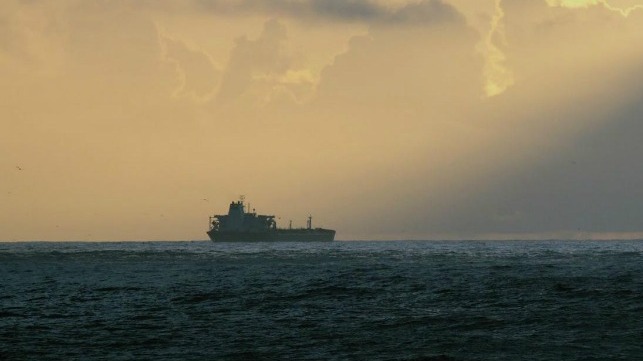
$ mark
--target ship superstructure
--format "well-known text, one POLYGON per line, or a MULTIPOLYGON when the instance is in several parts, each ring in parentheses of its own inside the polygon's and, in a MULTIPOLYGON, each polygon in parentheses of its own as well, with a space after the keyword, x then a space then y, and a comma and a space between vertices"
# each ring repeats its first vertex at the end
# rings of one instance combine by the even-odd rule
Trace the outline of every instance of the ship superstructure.
POLYGON ((251 212, 246 210, 243 197, 238 201, 232 201, 229 206, 228 214, 211 216, 209 222, 210 228, 207 233, 212 241, 241 241, 245 242, 264 241, 295 241, 299 242, 322 241, 334 241, 335 230, 319 228, 312 228, 312 216, 308 217, 306 228, 292 228, 292 226, 286 229, 278 228, 275 219, 275 215, 259 215, 254 210, 251 212))

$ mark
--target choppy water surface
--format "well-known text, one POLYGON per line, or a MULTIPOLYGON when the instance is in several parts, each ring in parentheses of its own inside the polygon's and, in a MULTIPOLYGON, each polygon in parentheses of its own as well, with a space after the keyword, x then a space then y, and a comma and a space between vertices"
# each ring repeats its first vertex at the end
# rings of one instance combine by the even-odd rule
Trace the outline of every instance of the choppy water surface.
POLYGON ((211 242, 97 243, 0 243, 0 359, 55 360, 121 360, 138 359, 171 360, 437 360, 643 360, 643 242, 549 242, 372 242, 215 244, 211 242))

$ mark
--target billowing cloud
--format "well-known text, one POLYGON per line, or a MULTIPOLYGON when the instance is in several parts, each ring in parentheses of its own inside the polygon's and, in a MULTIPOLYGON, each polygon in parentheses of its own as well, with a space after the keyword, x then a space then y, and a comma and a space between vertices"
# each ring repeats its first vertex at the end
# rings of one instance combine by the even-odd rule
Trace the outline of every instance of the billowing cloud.
POLYGON ((250 96, 261 102, 265 102, 276 82, 287 73, 291 66, 291 58, 286 49, 287 31, 284 25, 276 20, 267 21, 259 38, 255 40, 250 40, 245 37, 237 38, 227 67, 225 71, 223 81, 217 99, 222 102, 236 101, 241 98, 250 96))
POLYGON ((327 104, 343 101, 351 105, 362 105, 370 109, 379 104, 398 104, 401 109, 412 109, 438 107, 443 110, 453 109, 453 102, 464 98, 477 99, 480 91, 474 87, 469 88, 463 85, 480 81, 479 59, 475 56, 474 46, 477 40, 475 34, 462 23, 416 29, 403 29, 393 30, 374 26, 367 35, 354 37, 347 52, 337 56, 334 63, 324 70, 317 92, 317 101, 327 104), (417 40, 405 41, 409 37, 417 40), (443 69, 439 73, 432 69, 443 69), (415 104, 410 107, 405 107, 409 104, 415 104))

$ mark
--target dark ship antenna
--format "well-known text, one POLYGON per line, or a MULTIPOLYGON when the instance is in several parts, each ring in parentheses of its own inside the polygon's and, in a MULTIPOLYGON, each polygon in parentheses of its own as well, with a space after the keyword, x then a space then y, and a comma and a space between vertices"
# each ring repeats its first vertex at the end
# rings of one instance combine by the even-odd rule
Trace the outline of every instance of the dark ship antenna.
POLYGON ((312 217, 313 216, 309 215, 307 221, 307 229, 312 229, 312 217))

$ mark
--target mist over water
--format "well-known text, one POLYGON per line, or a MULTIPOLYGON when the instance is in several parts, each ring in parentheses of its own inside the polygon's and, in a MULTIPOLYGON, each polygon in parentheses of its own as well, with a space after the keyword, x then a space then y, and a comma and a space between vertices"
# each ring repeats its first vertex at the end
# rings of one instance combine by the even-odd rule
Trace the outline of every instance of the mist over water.
POLYGON ((643 241, 578 242, 562 241, 502 242, 373 242, 293 243, 131 242, 99 243, 0 243, 0 359, 37 360, 215 359, 220 360, 404 360, 437 359, 474 360, 643 360, 643 241))

